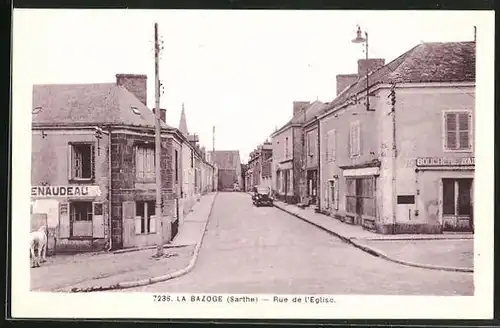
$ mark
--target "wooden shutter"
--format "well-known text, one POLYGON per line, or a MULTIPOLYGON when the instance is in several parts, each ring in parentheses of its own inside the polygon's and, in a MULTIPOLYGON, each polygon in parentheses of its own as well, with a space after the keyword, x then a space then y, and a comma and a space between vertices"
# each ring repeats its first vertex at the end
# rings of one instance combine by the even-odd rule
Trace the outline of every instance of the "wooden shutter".
POLYGON ((331 161, 335 161, 336 157, 336 131, 335 129, 331 131, 331 135, 329 145, 329 151, 331 159, 331 161))
POLYGON ((355 148, 354 150, 355 144, 355 128, 354 124, 351 124, 349 134, 349 143, 350 155, 351 157, 355 155, 355 148))
POLYGON ((66 202, 62 202, 60 203, 59 204, 59 238, 69 238, 70 236, 70 219, 69 210, 70 204, 66 202))
POLYGON ((445 116, 445 148, 448 149, 456 149, 458 144, 457 135, 457 117, 456 113, 446 113, 445 116))
POLYGON ((67 162, 68 168, 68 180, 70 180, 74 178, 73 163, 73 156, 74 158, 73 151, 73 145, 69 143, 68 146, 68 164, 67 162))
POLYGON ((471 118, 469 113, 465 112, 458 114, 458 140, 459 148, 462 149, 470 149, 471 144, 470 141, 470 122, 471 118))
POLYGON ((148 232, 152 233, 156 233, 156 216, 150 216, 150 231, 148 232))
POLYGON ((136 210, 134 201, 123 201, 122 204, 122 216, 123 228, 122 233, 123 243, 123 247, 130 247, 135 245, 135 233, 134 222, 136 210))
POLYGON ((103 203, 98 202, 94 202, 93 205, 92 226, 93 230, 92 235, 95 238, 104 238, 105 236, 104 229, 105 231, 105 222, 104 224, 105 216, 104 207, 103 203))
POLYGON ((95 170, 96 166, 95 159, 95 154, 96 150, 94 144, 91 144, 90 149, 91 154, 90 159, 91 161, 90 166, 91 172, 90 177, 93 181, 95 178, 95 170))
POLYGON ((356 125, 356 153, 357 155, 361 155, 361 135, 361 126, 360 122, 357 122, 356 125))
POLYGON ((142 227, 142 222, 141 222, 143 218, 142 216, 135 216, 134 221, 134 230, 136 235, 139 234, 143 233, 142 232, 141 225, 142 227))

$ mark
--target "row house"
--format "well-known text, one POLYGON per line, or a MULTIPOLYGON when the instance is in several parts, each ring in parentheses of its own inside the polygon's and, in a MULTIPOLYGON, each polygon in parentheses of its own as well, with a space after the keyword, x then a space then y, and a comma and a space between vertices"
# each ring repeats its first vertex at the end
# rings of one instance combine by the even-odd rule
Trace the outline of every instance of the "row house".
POLYGON ((164 226, 155 216, 156 193, 155 146, 155 115, 147 106, 147 79, 146 75, 116 74, 116 83, 33 85, 32 133, 32 173, 31 178, 32 216, 45 218, 49 231, 49 246, 52 252, 102 250, 155 245, 158 241, 158 233, 162 230, 165 243, 172 239, 179 224, 179 199, 183 182, 179 173, 185 164, 179 156, 188 141, 179 130, 165 124, 165 110, 161 110, 161 157, 162 215, 168 223, 164 226))
POLYGON ((308 196, 314 200, 316 197, 318 176, 317 159, 318 144, 316 138, 317 134, 313 128, 307 130, 306 134, 304 130, 304 123, 308 122, 315 118, 326 105, 319 101, 316 101, 312 103, 304 101, 294 101, 292 119, 283 126, 271 134, 272 143, 271 186, 277 198, 289 203, 298 203, 308 196), (316 166, 312 165, 316 162, 316 166))
POLYGON ((187 124, 184 103, 182 107, 178 131, 186 138, 187 142, 183 143, 179 153, 181 160, 184 164, 182 167, 182 186, 180 190, 180 207, 179 214, 181 218, 180 222, 183 223, 184 217, 187 213, 191 211, 196 202, 199 201, 202 195, 208 192, 214 191, 214 177, 216 174, 216 167, 207 161, 205 148, 199 146, 199 138, 197 134, 190 134, 187 128, 187 124))
POLYGON ((421 43, 386 65, 379 59, 359 60, 358 74, 338 76, 338 95, 319 116, 320 152, 320 211, 348 223, 359 225, 367 229, 386 234, 405 233, 439 233, 449 230, 473 231, 474 129, 475 95, 475 42, 451 42, 447 43, 421 43))
POLYGON ((263 185, 271 187, 272 182, 271 181, 272 173, 271 175, 272 153, 272 143, 266 140, 263 144, 258 146, 251 154, 250 152, 250 158, 247 165, 246 176, 246 183, 248 190, 251 190, 254 186, 263 185))

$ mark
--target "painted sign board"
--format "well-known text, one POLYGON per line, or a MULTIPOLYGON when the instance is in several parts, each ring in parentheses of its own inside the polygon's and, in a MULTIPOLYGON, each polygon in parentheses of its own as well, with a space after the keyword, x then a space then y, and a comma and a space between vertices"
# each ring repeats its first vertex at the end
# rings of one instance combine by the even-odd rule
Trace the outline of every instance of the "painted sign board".
POLYGON ((439 166, 475 166, 475 157, 448 158, 438 157, 421 157, 416 159, 416 166, 420 167, 439 166))
POLYGON ((101 195, 101 191, 99 186, 95 185, 76 185, 56 186, 52 186, 49 185, 45 186, 32 186, 31 191, 31 197, 40 198, 68 197, 80 196, 87 197, 95 197, 101 195))

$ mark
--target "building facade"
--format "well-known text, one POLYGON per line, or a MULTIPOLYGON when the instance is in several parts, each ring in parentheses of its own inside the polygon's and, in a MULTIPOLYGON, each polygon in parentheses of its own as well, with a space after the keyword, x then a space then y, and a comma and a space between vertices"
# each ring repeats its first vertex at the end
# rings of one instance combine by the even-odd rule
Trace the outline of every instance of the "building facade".
POLYGON ((217 168, 217 173, 218 177, 217 184, 217 189, 220 191, 233 191, 236 183, 240 188, 243 184, 241 170, 241 163, 240 158, 239 151, 221 151, 217 150, 215 151, 209 151, 207 155, 208 155, 208 161, 214 164, 217 168))
POLYGON ((251 190, 255 186, 263 185, 271 187, 271 170, 270 172, 272 161, 272 143, 266 140, 263 144, 260 145, 250 154, 246 172, 246 179, 249 190, 251 190))
POLYGON ((163 231, 163 241, 167 242, 175 236, 179 223, 179 199, 182 194, 182 179, 179 173, 183 165, 181 155, 183 146, 189 143, 180 131, 165 124, 165 110, 161 110, 161 150, 162 220, 156 219, 156 189, 154 113, 147 106, 146 75, 117 74, 115 83, 56 85, 34 85, 33 90, 32 154, 32 214, 46 215, 49 229, 49 238, 54 240, 55 252, 93 251, 153 245, 158 243, 158 232, 163 231))
POLYGON ((473 231, 474 133, 473 129, 475 84, 475 42, 457 42, 453 43, 422 43, 386 65, 374 69, 370 74, 370 108, 366 104, 366 77, 361 76, 352 84, 343 90, 320 117, 320 157, 320 186, 319 193, 322 199, 321 211, 343 221, 382 233, 440 233, 448 230, 473 231))

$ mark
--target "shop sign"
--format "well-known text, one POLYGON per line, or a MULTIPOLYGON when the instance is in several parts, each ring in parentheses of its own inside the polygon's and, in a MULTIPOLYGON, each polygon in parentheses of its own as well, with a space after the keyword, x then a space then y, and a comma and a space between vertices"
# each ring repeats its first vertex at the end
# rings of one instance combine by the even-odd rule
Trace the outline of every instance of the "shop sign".
POLYGON ((31 191, 31 196, 40 198, 45 197, 45 198, 62 197, 74 196, 95 197, 101 195, 101 191, 99 186, 95 185, 86 185, 52 186, 49 185, 45 186, 32 186, 31 191))
POLYGON ((420 167, 437 166, 475 166, 475 157, 450 158, 434 157, 422 157, 416 159, 416 166, 420 167))

